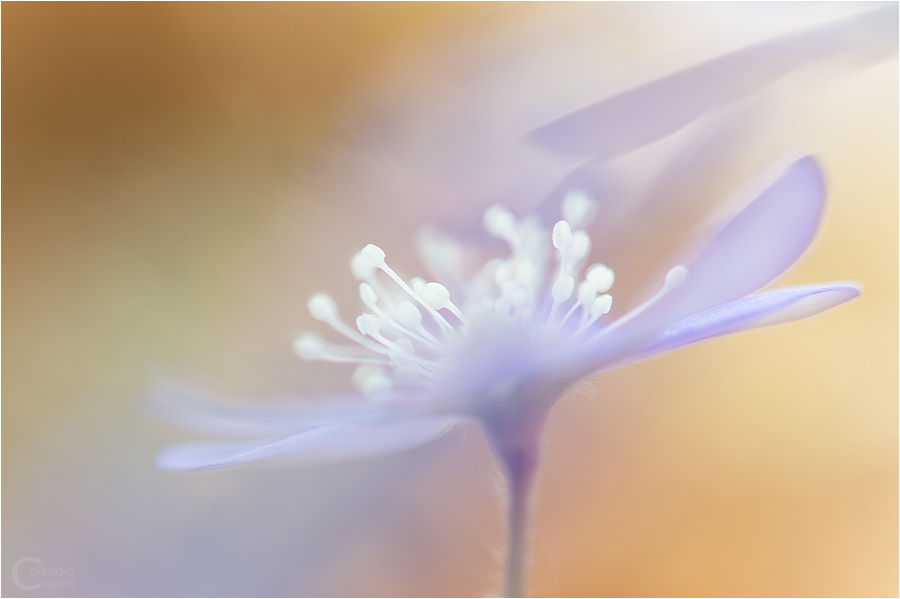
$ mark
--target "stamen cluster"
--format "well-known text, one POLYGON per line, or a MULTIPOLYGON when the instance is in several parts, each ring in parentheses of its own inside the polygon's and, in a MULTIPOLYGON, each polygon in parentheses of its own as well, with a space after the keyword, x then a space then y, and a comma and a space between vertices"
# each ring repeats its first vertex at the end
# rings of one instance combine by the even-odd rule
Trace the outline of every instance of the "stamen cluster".
POLYGON ((356 317, 355 329, 343 322, 333 299, 325 293, 315 294, 307 304, 313 317, 325 323, 354 344, 338 346, 312 334, 304 334, 295 341, 294 350, 305 359, 359 364, 351 380, 362 392, 375 397, 386 392, 412 392, 451 380, 453 353, 487 315, 495 324, 498 318, 534 331, 538 338, 576 340, 593 327, 612 308, 612 296, 608 293, 614 282, 614 272, 600 262, 583 269, 591 248, 591 240, 584 228, 591 220, 596 204, 581 190, 571 190, 563 202, 563 217, 549 233, 537 217, 521 219, 504 206, 494 205, 484 213, 484 226, 489 234, 507 243, 510 255, 489 260, 471 276, 461 272, 459 261, 447 259, 463 250, 454 241, 442 238, 439 251, 425 252, 426 261, 436 271, 451 269, 453 278, 461 282, 462 308, 454 303, 446 286, 417 277, 406 281, 386 263, 384 250, 370 243, 351 259, 351 271, 360 282, 359 295, 368 311, 356 317))

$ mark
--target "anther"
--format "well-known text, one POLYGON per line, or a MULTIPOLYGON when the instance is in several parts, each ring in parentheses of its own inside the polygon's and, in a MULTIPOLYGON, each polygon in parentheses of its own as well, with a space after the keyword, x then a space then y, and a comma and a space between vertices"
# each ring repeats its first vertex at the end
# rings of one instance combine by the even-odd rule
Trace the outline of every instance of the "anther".
POLYGON ((376 316, 364 313, 357 317, 356 324, 358 329, 361 334, 377 339, 380 335, 379 333, 384 323, 384 321, 376 316))
POLYGON ((428 282, 422 289, 420 295, 427 305, 436 310, 444 308, 449 303, 450 295, 448 289, 439 283, 433 282, 428 282))
POLYGON ((593 288, 598 293, 605 293, 613 286, 615 279, 614 271, 605 265, 597 263, 589 268, 586 273, 586 280, 593 288))
POLYGON ((369 280, 374 274, 374 268, 362 254, 362 252, 358 252, 353 257, 350 264, 352 273, 357 280, 369 280))
POLYGON ((483 220, 486 230, 494 236, 504 240, 511 241, 516 237, 517 231, 516 216, 506 208, 500 205, 495 205, 488 208, 484 214, 483 220))
POLYGON ((396 306, 396 315, 398 320, 402 325, 412 329, 417 329, 421 326, 422 320, 422 315, 418 308, 411 302, 403 300, 396 306))
POLYGON ((561 220, 554 225, 552 233, 552 243, 554 247, 561 251, 566 250, 572 242, 573 237, 569 223, 564 220, 561 220))
POLYGON ((551 295, 555 304, 568 300, 571 295, 574 288, 574 278, 570 276, 561 276, 554 284, 551 291, 551 295))
POLYGON ((297 355, 306 360, 315 360, 320 358, 324 355, 324 351, 326 347, 326 343, 320 338, 311 334, 304 334, 296 339, 293 343, 293 349, 297 355))
POLYGON ((665 283, 667 287, 672 287, 680 285, 686 278, 688 271, 687 267, 684 265, 678 265, 669 270, 665 278, 665 283))
POLYGON ((307 306, 312 316, 317 320, 326 322, 336 318, 338 313, 336 305, 331 297, 324 293, 317 293, 308 300, 307 306))
POLYGON ((570 223, 570 225, 577 229, 581 228, 590 221, 596 204, 587 192, 582 189, 573 189, 568 191, 563 200, 562 207, 562 214, 564 219, 570 223))
POLYGON ((591 241, 589 235, 584 231, 580 230, 573 232, 571 240, 571 244, 568 248, 568 258, 576 263, 577 263, 584 259, 589 254, 591 247, 591 241))
POLYGON ((386 266, 385 258, 386 254, 381 248, 373 244, 367 244, 360 253, 362 257, 370 267, 384 269, 386 266))
POLYGON ((351 377, 351 382, 363 393, 367 395, 373 395, 390 389, 393 385, 391 378, 382 367, 365 364, 360 366, 356 369, 351 377))
POLYGON ((362 302, 371 309, 378 302, 378 295, 368 283, 362 282, 359 287, 359 291, 362 302))

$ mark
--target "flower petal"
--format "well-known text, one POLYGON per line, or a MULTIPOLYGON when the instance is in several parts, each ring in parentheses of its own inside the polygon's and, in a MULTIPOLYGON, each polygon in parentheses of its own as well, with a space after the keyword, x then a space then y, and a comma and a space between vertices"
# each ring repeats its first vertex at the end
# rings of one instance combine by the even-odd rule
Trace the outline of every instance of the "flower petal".
POLYGON ((789 322, 812 316, 855 298, 861 293, 858 285, 851 282, 836 282, 827 284, 784 287, 717 306, 675 322, 658 337, 629 357, 628 361, 645 357, 711 338, 745 330, 789 322))
POLYGON ((660 299, 648 312, 654 312, 671 321, 744 296, 768 284, 796 261, 813 240, 824 208, 825 186, 819 166, 813 157, 808 156, 793 163, 786 172, 725 226, 694 261, 689 264, 685 281, 660 299))
POLYGON ((530 135, 536 141, 559 152, 603 158, 618 156, 663 138, 719 108, 735 102, 774 82, 801 66, 843 53, 858 53, 869 59, 876 59, 896 48, 896 9, 895 5, 851 16, 836 22, 760 43, 661 78, 575 111, 533 130, 530 135))
MULTIPOLYGON (((374 399, 357 395, 336 396, 318 400, 308 399, 301 401, 277 401, 230 403, 205 391, 169 381, 161 381, 154 391, 146 409, 158 418, 170 421, 200 433, 220 435, 232 438, 254 438, 278 436, 303 431, 349 418, 385 415, 395 411, 410 412, 411 400, 393 400, 389 398, 374 399)), ((414 405, 421 406, 426 404, 417 401, 414 405)), ((427 405, 438 405, 433 401, 427 405)))
POLYGON ((669 325, 688 316, 743 297, 766 285, 783 272, 800 256, 814 237, 824 203, 825 188, 818 165, 812 157, 806 157, 794 163, 786 172, 722 229, 719 233, 689 266, 684 280, 626 323, 613 323, 582 351, 581 357, 572 364, 577 372, 593 372, 618 364, 661 334, 669 325))
POLYGON ((171 446, 158 453, 156 465, 161 470, 185 470, 222 467, 270 458, 292 456, 307 462, 316 463, 358 459, 382 456, 413 448, 434 441, 462 420, 458 417, 446 416, 392 418, 351 419, 318 427, 297 434, 254 442, 233 443, 195 442, 171 446))

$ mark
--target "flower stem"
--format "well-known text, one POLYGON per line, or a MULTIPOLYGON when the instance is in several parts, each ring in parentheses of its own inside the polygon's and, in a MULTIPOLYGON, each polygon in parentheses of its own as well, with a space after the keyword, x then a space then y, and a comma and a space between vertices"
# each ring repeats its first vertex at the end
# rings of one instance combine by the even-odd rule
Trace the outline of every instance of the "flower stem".
POLYGON ((537 462, 529 472, 507 473, 508 483, 507 530, 507 546, 503 592, 503 597, 526 597, 528 592, 531 501, 533 493, 533 483, 537 469, 537 462))
POLYGON ((541 438, 546 411, 535 412, 515 414, 485 420, 487 435, 495 455, 504 473, 507 484, 507 548, 505 562, 503 592, 503 597, 526 597, 528 590, 531 506, 535 479, 540 461, 541 438))

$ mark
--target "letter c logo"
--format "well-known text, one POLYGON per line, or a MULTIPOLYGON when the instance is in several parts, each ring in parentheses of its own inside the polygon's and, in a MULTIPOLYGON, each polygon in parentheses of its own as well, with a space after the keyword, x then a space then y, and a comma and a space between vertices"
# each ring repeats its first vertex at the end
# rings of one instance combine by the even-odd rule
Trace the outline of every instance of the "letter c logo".
POLYGON ((27 562, 32 562, 40 566, 41 562, 39 559, 31 557, 26 557, 18 560, 14 565, 12 569, 12 577, 15 585, 22 590, 35 590, 41 588, 41 583, 30 585, 23 584, 19 578, 19 570, 21 565, 27 562))

